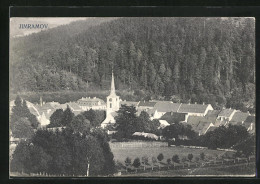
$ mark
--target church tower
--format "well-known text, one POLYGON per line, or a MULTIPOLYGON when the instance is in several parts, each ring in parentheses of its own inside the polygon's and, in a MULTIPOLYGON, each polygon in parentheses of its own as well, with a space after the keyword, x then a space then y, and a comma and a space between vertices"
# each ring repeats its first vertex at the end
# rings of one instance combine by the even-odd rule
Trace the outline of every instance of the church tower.
POLYGON ((115 92, 115 89, 114 76, 112 71, 112 75, 111 86, 110 94, 111 95, 107 96, 107 109, 106 114, 107 116, 113 112, 114 112, 118 111, 120 106, 119 107, 120 101, 119 96, 117 96, 115 92))
POLYGON ((119 110, 120 106, 120 100, 119 96, 116 95, 115 89, 114 76, 112 71, 112 73, 111 88, 109 96, 107 96, 106 114, 106 119, 102 122, 101 126, 102 128, 106 127, 109 123, 115 123, 115 118, 114 120, 115 112, 119 110))

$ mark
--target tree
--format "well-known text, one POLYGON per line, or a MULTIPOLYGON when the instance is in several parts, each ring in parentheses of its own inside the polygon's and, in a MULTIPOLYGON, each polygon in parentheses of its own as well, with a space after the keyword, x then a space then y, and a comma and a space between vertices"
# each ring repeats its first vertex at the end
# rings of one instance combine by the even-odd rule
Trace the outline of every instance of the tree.
POLYGON ((12 109, 11 119, 11 123, 13 123, 17 121, 22 117, 24 116, 22 108, 22 98, 21 100, 20 96, 17 96, 14 102, 14 105, 12 109))
POLYGON ((200 152, 200 159, 203 160, 205 159, 205 155, 203 151, 201 154, 200 152))
POLYGON ((154 165, 158 164, 157 163, 157 158, 156 157, 152 157, 152 171, 154 167, 154 165))
POLYGON ((255 137, 256 136, 252 135, 251 136, 246 139, 245 139, 237 144, 237 145, 234 146, 234 149, 236 149, 238 153, 242 153, 243 154, 248 158, 250 157, 248 156, 254 155, 256 151, 255 144, 255 137))
POLYGON ((146 166, 148 163, 148 157, 147 156, 143 156, 141 160, 144 167, 144 171, 146 167, 146 166))
POLYGON ((82 113, 82 115, 84 115, 86 119, 88 119, 89 120, 92 127, 96 127, 100 126, 100 125, 103 121, 105 118, 105 111, 95 111, 92 109, 89 110, 82 113))
POLYGON ((12 133, 14 137, 19 138, 30 138, 34 135, 34 131, 31 125, 31 124, 27 118, 20 118, 19 120, 14 123, 12 133))
POLYGON ((14 102, 14 105, 12 109, 10 125, 12 131, 14 126, 13 126, 15 122, 19 121, 21 118, 25 118, 29 121, 32 128, 36 129, 39 125, 39 123, 35 115, 31 114, 31 113, 28 108, 27 105, 26 101, 21 99, 20 96, 17 96, 14 102))
POLYGON ((119 113, 118 114, 115 119, 116 121, 115 125, 117 132, 117 134, 121 136, 123 138, 131 138, 132 134, 136 131, 137 121, 136 112, 137 112, 134 106, 130 106, 122 105, 117 113, 119 113))
POLYGON ((70 124, 74 116, 74 115, 68 105, 65 111, 64 110, 63 116, 61 122, 62 125, 65 126, 66 126, 70 124))
POLYGON ((53 132, 46 130, 38 130, 31 140, 19 143, 13 156, 11 172, 15 171, 29 173, 38 171, 58 175, 65 174, 65 176, 80 175, 86 175, 93 176, 102 175, 106 176, 115 172, 113 164, 113 156, 111 152, 109 154, 109 145, 106 139, 101 140, 101 136, 97 133, 89 134, 74 132, 69 129, 63 129, 65 130, 53 132))
POLYGON ((188 159, 191 163, 191 161, 193 158, 193 154, 188 154, 188 159))
POLYGON ((127 166, 131 165, 132 162, 130 157, 127 157, 125 160, 125 165, 127 166))
POLYGON ((173 155, 172 160, 172 161, 176 163, 180 163, 180 160, 178 155, 173 155))
POLYGON ((197 137, 197 133, 196 133, 193 131, 191 126, 189 125, 185 125, 181 123, 175 122, 175 123, 168 126, 163 129, 162 134, 167 140, 174 139, 172 138, 178 139, 179 134, 181 136, 187 136, 189 138, 193 139, 197 137))
POLYGON ((161 162, 164 158, 164 156, 161 152, 157 157, 157 159, 161 162))
POLYGON ((167 160, 168 170, 169 168, 169 167, 171 164, 171 159, 169 157, 167 160))
MULTIPOLYGON (((140 161, 140 159, 138 157, 134 159, 133 165, 135 168, 139 168, 141 164, 140 161)), ((137 171, 137 170, 136 169, 136 171, 137 171)))
POLYGON ((75 116, 72 120, 70 124, 67 125, 67 127, 72 129, 75 132, 86 133, 90 133, 90 130, 91 126, 90 121, 86 119, 83 115, 79 114, 80 115, 75 116))
POLYGON ((58 127, 62 126, 62 122, 63 114, 64 113, 62 109, 57 109, 50 117, 50 125, 49 123, 48 127, 58 127))

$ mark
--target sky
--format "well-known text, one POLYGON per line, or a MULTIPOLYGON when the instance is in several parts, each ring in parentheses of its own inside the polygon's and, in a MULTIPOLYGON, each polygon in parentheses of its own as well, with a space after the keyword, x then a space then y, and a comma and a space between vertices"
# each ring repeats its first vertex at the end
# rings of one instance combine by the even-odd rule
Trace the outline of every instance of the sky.
POLYGON ((41 29, 19 29, 21 23, 22 24, 48 24, 48 29, 51 28, 53 28, 62 25, 68 24, 74 21, 81 20, 85 20, 88 18, 84 17, 47 17, 32 17, 28 18, 24 17, 12 17, 14 18, 10 18, 10 35, 11 37, 15 37, 24 36, 29 34, 34 33, 41 31, 41 29))

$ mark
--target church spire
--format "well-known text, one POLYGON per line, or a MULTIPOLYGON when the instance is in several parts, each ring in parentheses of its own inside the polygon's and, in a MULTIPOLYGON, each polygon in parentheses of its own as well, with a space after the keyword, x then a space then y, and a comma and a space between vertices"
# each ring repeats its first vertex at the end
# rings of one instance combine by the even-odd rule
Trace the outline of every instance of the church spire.
POLYGON ((110 96, 116 96, 115 90, 114 77, 113 72, 112 70, 112 74, 111 87, 110 96))

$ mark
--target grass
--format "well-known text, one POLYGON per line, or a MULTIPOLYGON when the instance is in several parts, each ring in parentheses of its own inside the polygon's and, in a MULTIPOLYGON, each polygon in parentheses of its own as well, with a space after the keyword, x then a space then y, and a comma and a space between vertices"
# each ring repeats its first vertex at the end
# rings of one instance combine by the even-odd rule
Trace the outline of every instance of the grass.
POLYGON ((219 177, 224 176, 228 177, 237 176, 241 176, 254 177, 255 175, 255 163, 251 163, 247 166, 246 164, 243 164, 228 166, 209 167, 205 168, 198 168, 186 169, 176 170, 160 171, 144 173, 137 173, 125 175, 122 176, 127 177, 125 176, 133 177, 141 177, 139 176, 146 177, 184 177, 191 176, 189 177, 204 176, 214 176, 219 177))
POLYGON ((178 147, 162 147, 134 148, 123 148, 111 147, 111 149, 114 155, 114 159, 119 162, 124 163, 126 157, 131 157, 132 161, 137 157, 141 158, 141 157, 145 156, 149 157, 149 162, 151 162, 151 158, 154 157, 158 158, 156 157, 161 153, 163 153, 164 157, 163 162, 166 162, 166 160, 176 154, 179 156, 180 160, 184 157, 187 157, 191 152, 193 155, 193 160, 195 160, 195 157, 200 157, 200 153, 204 152, 207 158, 211 158, 210 157, 214 158, 218 155, 219 156, 225 153, 225 151, 213 150, 205 149, 185 148, 177 146, 178 147))

